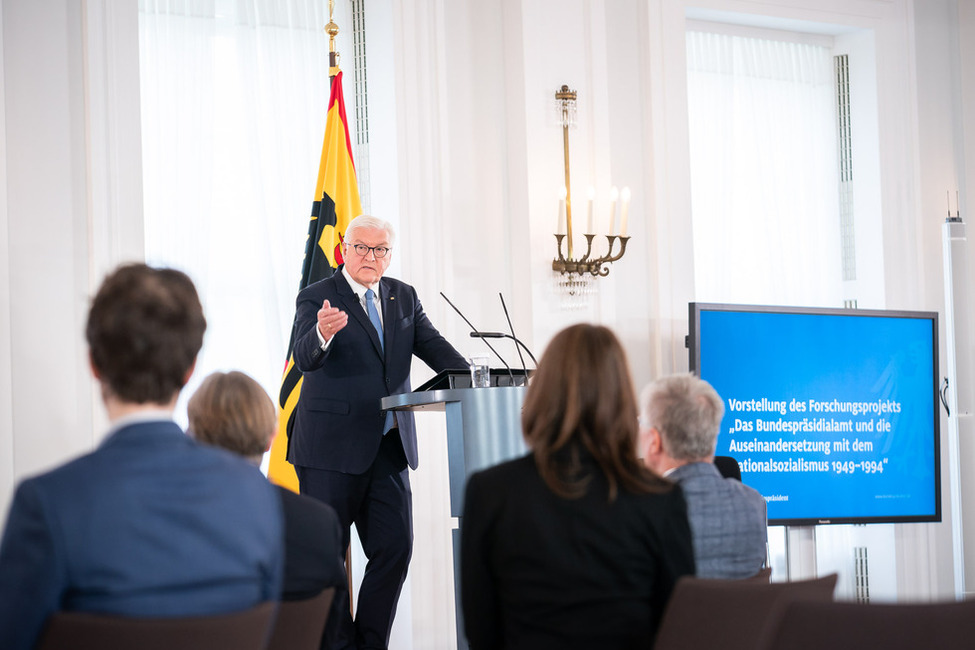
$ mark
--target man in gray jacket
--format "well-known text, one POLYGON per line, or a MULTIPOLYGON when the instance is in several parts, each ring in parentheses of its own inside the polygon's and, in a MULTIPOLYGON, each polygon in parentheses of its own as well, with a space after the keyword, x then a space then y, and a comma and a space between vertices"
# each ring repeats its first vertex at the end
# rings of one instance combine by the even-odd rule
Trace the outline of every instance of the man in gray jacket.
POLYGON ((764 566, 767 553, 766 501, 757 491, 732 478, 724 478, 713 463, 717 438, 724 411, 722 399, 709 384, 691 374, 681 374, 660 379, 647 386, 641 397, 640 439, 646 465, 654 471, 680 485, 684 493, 692 535, 698 577, 736 579, 752 576, 764 566))

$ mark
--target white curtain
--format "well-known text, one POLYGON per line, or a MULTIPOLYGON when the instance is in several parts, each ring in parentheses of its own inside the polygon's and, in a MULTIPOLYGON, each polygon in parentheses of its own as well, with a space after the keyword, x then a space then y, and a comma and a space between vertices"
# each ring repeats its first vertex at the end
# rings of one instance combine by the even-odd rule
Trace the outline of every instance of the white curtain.
POLYGON ((208 330, 195 375, 183 398, 212 370, 240 369, 258 379, 276 401, 285 358, 323 138, 329 88, 324 3, 318 0, 140 0, 140 50, 147 262, 170 266, 185 270, 199 287, 208 321, 208 330))
POLYGON ((832 57, 828 47, 702 32, 687 32, 688 93, 696 299, 701 301, 822 306, 842 306, 838 184, 832 57))

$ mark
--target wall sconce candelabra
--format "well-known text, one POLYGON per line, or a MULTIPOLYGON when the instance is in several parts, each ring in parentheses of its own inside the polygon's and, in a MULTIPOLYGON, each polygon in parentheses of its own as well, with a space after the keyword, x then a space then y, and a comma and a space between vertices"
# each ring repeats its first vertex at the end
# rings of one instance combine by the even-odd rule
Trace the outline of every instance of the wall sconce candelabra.
POLYGON ((557 243, 557 256, 552 263, 553 270, 563 275, 571 275, 605 277, 610 273, 607 264, 620 260, 625 253, 627 244, 630 238, 626 236, 630 195, 629 187, 619 192, 613 187, 610 194, 610 211, 606 255, 593 256, 593 242, 596 237, 593 217, 595 190, 590 187, 588 199, 588 217, 584 236, 586 240, 586 253, 577 259, 574 254, 572 209, 569 155, 569 127, 575 124, 577 92, 564 85, 555 94, 560 123, 563 130, 564 167, 565 183, 559 205, 559 221, 555 236, 557 243), (621 218, 618 236, 613 234, 616 224, 616 207, 619 202, 621 206, 621 218), (563 240, 567 244, 563 254, 563 240))
POLYGON ((553 269, 563 274, 575 273, 581 275, 588 272, 594 276, 608 276, 609 268, 602 265, 619 260, 625 254, 626 244, 630 237, 619 237, 611 235, 606 235, 608 243, 608 251, 606 255, 590 258, 593 240, 597 235, 588 233, 584 235, 587 241, 587 250, 585 255, 577 261, 571 257, 565 258, 562 252, 562 242, 566 234, 556 234, 558 253, 558 258, 553 261, 553 269), (614 254, 613 249, 617 240, 621 243, 618 252, 614 254))

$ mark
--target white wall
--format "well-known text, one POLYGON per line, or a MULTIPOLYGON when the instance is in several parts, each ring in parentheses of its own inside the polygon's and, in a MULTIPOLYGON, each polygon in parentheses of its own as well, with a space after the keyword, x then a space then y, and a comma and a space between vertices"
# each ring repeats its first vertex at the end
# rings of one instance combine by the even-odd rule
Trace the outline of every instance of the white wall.
MULTIPOLYGON (((7 177, 6 154, 0 157, 0 259, 8 261, 0 265, 0 285, 3 289, 0 293, 0 504, 0 516, 5 517, 11 487, 14 481, 13 396, 13 378, 11 341, 12 337, 11 325, 10 280, 10 265, 11 253, 9 235, 9 223, 7 205, 7 177)), ((5 102, 0 101, 0 151, 6 152, 6 119, 5 102)), ((4 51, 3 14, 4 1, 0 0, 0 52, 4 51)), ((4 66, 0 64, 0 98, 5 98, 5 83, 4 66)))
MULTIPOLYGON (((956 132, 955 147, 962 216, 967 222, 971 223, 971 195, 969 188, 975 187, 975 127, 970 117, 975 111, 975 66, 971 62, 975 60, 975 3, 965 0, 957 4, 957 21, 959 28, 951 45, 956 64, 953 75, 955 96, 953 104, 961 118, 960 133, 956 132)), ((959 466, 969 471, 961 475, 964 502, 967 507, 975 503, 975 475, 969 470, 975 463, 975 339, 971 336, 975 306, 969 301, 958 310, 956 323, 959 334, 956 340, 957 375, 956 379, 960 442, 962 443, 959 466)), ((975 507, 968 507, 964 516, 965 534, 965 590, 969 595, 975 590, 975 507)), ((975 283, 975 249, 975 232, 967 224, 968 239, 964 246, 967 275, 958 282, 955 289, 970 292, 975 283)))
MULTIPOLYGON (((969 220, 965 207, 969 202, 967 180, 971 178, 971 165, 966 162, 973 153, 972 118, 975 101, 971 57, 975 52, 970 43, 975 13, 975 2, 942 0, 937 2, 916 2, 914 6, 917 69, 920 200, 920 213, 927 232, 945 219, 950 198, 953 213, 957 207, 956 193, 960 195, 962 219, 969 220), (945 25, 959 24, 959 29, 945 29, 945 25)), ((966 560, 965 591, 970 595, 975 589, 975 480, 965 472, 975 461, 975 425, 972 421, 975 344, 971 336, 972 302, 959 304, 956 297, 955 314, 957 375, 953 382, 958 392, 959 434, 961 454, 958 465, 962 470, 962 507, 965 532, 966 560)), ((955 252, 965 259, 954 270, 968 273, 955 279, 956 289, 973 286, 971 259, 975 249, 969 225, 968 241, 956 245, 955 252)), ((933 249, 941 250, 941 242, 926 241, 927 250, 925 257, 933 263, 939 261, 933 249)), ((956 467, 946 462, 944 466, 943 494, 948 494, 948 472, 956 467)))
MULTIPOLYGON (((40 471, 88 448, 91 443, 91 386, 86 380, 81 339, 88 282, 88 258, 84 106, 80 4, 68 2, 8 2, 3 5, 6 195, 8 249, 5 294, 10 300, 10 330, 6 342, 11 352, 10 364, 3 367, 10 376, 13 478, 40 471)), ((11 484, 3 485, 3 496, 9 495, 11 484)))
POLYGON ((2 392, 0 427, 0 500, 6 510, 15 480, 45 469, 92 448, 105 423, 88 370, 83 331, 90 291, 119 260, 141 258, 141 171, 139 134, 136 8, 133 3, 4 0, 2 19, 3 169, 0 246, 4 252, 0 283, 0 388, 2 392))

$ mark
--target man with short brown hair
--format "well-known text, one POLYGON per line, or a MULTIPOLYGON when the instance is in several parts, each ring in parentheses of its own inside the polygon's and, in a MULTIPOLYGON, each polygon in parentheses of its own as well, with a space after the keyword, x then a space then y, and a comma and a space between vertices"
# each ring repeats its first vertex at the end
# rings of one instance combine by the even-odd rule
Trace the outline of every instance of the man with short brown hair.
POLYGON ((105 279, 90 308, 86 329, 92 373, 100 383, 102 398, 112 425, 108 435, 96 450, 47 473, 21 482, 15 494, 0 548, 0 646, 6 650, 26 650, 35 646, 47 618, 60 609, 139 617, 179 617, 216 614, 242 610, 279 597, 283 568, 283 534, 280 504, 273 489, 257 469, 232 454, 195 443, 171 418, 180 391, 191 375, 207 324, 192 280, 179 271, 133 264, 120 267, 105 279))

